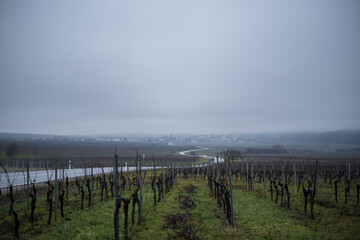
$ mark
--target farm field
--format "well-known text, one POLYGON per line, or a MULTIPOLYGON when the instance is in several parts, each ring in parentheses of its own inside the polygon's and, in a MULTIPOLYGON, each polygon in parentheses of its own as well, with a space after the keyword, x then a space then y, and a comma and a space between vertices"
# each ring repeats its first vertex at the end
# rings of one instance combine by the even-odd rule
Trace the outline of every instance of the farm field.
MULTIPOLYGON (((30 140, 29 138, 16 141, 19 149, 19 152, 12 158, 32 158, 67 157, 80 157, 82 154, 85 157, 111 157, 114 150, 114 143, 118 148, 119 157, 124 156, 134 155, 136 150, 149 156, 155 154, 158 156, 163 156, 175 154, 180 151, 188 150, 190 146, 172 146, 162 143, 126 142, 128 143, 100 142, 102 141, 92 142, 70 141, 47 140, 41 141, 30 140)), ((15 141, 12 139, 0 139, 0 149, 4 149, 9 144, 15 141)), ((0 158, 7 158, 4 152, 0 151, 0 158)))
MULTIPOLYGON (((360 232, 359 211, 356 205, 356 181, 351 182, 351 195, 345 198, 345 177, 339 178, 337 203, 334 194, 334 182, 330 183, 330 177, 325 181, 325 171, 319 174, 318 191, 314 204, 314 219, 311 218, 309 202, 305 214, 304 209, 304 196, 302 188, 295 193, 294 177, 289 173, 286 181, 290 196, 290 208, 282 198, 280 189, 278 202, 275 203, 275 189, 272 194, 269 179, 265 179, 266 192, 264 194, 264 180, 261 175, 262 164, 256 163, 234 162, 232 166, 232 176, 234 229, 231 225, 227 213, 226 196, 229 190, 226 173, 224 175, 225 164, 219 164, 218 168, 210 166, 203 168, 176 168, 164 169, 163 173, 166 177, 164 191, 161 191, 161 171, 157 169, 156 206, 154 206, 153 171, 149 170, 142 173, 142 195, 143 211, 139 219, 138 204, 134 210, 134 224, 132 220, 133 201, 128 206, 128 239, 356 239, 360 232), (225 186, 224 191, 220 191, 219 198, 215 197, 216 171, 219 171, 219 185, 225 186), (159 191, 165 195, 158 202, 159 191), (248 165, 247 175, 245 165, 248 165)), ((48 189, 45 184, 35 186, 38 190, 33 226, 31 226, 30 212, 27 208, 25 191, 19 190, 14 193, 15 202, 14 206, 20 220, 19 231, 19 239, 114 239, 114 222, 115 200, 110 187, 113 185, 110 173, 105 178, 108 188, 107 197, 104 191, 101 198, 102 180, 95 179, 93 202, 88 206, 89 194, 85 186, 85 178, 78 178, 78 186, 74 180, 69 182, 68 197, 64 199, 64 217, 60 217, 59 206, 56 223, 52 212, 50 225, 48 221, 49 203, 46 196, 48 189), (83 207, 81 207, 81 192, 78 187, 83 185, 83 207)), ((14 239, 14 216, 9 214, 9 197, 2 193, 0 204, 1 208, 1 239, 14 239)), ((135 173, 129 173, 129 191, 125 185, 126 181, 120 180, 120 197, 129 200, 136 189, 136 182, 139 176, 135 173)), ((119 213, 119 238, 125 240, 125 219, 124 204, 122 204, 119 213)), ((272 180, 279 170, 276 162, 266 164, 266 173, 272 180)), ((311 175, 311 168, 304 164, 305 175, 311 175)), ((299 164, 298 176, 302 172, 299 164)), ((305 189, 309 185, 305 182, 305 189)), ((339 167, 339 172, 344 171, 339 167)))
POLYGON ((31 1, 0 1, 0 228, 0 240, 143 240, 180 240, 303 239, 360 240, 360 1, 211 1, 207 0, 193 1, 31 1))

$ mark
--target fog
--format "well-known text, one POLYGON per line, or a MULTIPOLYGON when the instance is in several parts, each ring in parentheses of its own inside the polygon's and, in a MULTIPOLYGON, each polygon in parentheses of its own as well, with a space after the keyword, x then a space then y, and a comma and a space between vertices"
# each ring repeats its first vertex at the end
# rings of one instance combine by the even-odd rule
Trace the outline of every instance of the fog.
POLYGON ((290 131, 322 131, 360 128, 360 1, 333 1, 329 0, 309 1, 145 1, 0 1, 0 132, 67 134, 193 133, 234 133, 290 131))

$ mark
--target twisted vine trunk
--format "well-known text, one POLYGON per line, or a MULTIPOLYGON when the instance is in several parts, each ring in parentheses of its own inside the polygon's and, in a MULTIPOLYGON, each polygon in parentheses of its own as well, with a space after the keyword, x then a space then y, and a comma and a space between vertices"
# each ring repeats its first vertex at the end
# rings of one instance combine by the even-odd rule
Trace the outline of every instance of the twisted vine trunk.
POLYGON ((290 194, 289 189, 287 184, 285 184, 285 187, 284 185, 287 197, 287 207, 290 208, 290 194))
POLYGON ((302 173, 300 173, 298 177, 298 181, 299 179, 298 183, 299 181, 298 186, 297 192, 299 192, 300 188, 301 184, 302 186, 303 178, 302 173))
POLYGON ((81 191, 81 209, 83 209, 83 205, 85 192, 83 186, 80 187, 81 191))
POLYGON ((48 222, 47 222, 49 226, 51 224, 52 208, 52 199, 51 194, 53 193, 48 192, 47 195, 47 201, 49 204, 49 209, 48 222))
POLYGON ((217 182, 215 182, 216 196, 218 205, 220 206, 218 207, 222 207, 220 196, 220 192, 219 187, 221 185, 217 182))
POLYGON ((103 201, 103 194, 104 186, 103 182, 101 182, 101 201, 103 201))
POLYGON ((37 189, 36 189, 34 184, 33 183, 33 188, 31 194, 30 192, 31 204, 31 224, 33 227, 34 219, 34 213, 36 206, 36 199, 37 189))
POLYGON ((357 200, 356 207, 358 207, 359 203, 359 196, 360 188, 360 184, 357 184, 357 200))
MULTIPOLYGON (((114 226, 118 226, 119 222, 119 210, 121 206, 121 201, 120 199, 116 199, 116 206, 114 214, 114 226)), ((119 229, 118 227, 114 227, 115 235, 115 240, 118 240, 119 238, 119 229)))
POLYGON ((217 183, 215 179, 213 182, 214 186, 215 184, 214 191, 214 198, 217 199, 218 204, 220 205, 222 204, 219 204, 219 189, 218 184, 219 186, 218 181, 217 183))
POLYGON ((131 201, 131 198, 127 199, 122 199, 122 200, 124 204, 123 213, 124 211, 124 231, 125 239, 128 239, 128 211, 129 205, 131 201))
POLYGON ((133 204, 132 213, 132 225, 134 225, 135 221, 135 208, 137 204, 139 206, 137 206, 138 208, 138 225, 140 225, 140 218, 141 214, 140 213, 140 203, 139 199, 137 195, 137 193, 139 189, 139 186, 134 192, 132 195, 132 201, 133 199, 132 206, 133 204))
POLYGON ((335 186, 335 201, 336 203, 338 199, 337 195, 338 191, 338 184, 337 186, 338 182, 337 180, 334 182, 335 186))
POLYGON ((60 195, 59 194, 60 208, 61 212, 61 216, 62 218, 66 217, 64 215, 64 209, 63 211, 64 204, 65 192, 63 189, 60 195))
POLYGON ((224 213, 226 213, 226 208, 224 196, 225 193, 223 189, 223 184, 221 187, 221 191, 220 196, 223 208, 224 213))
POLYGON ((161 184, 162 186, 160 179, 160 177, 158 181, 156 184, 157 184, 158 192, 158 202, 160 202, 161 198, 161 184))
POLYGON ((349 188, 347 187, 345 187, 345 204, 347 204, 348 196, 349 188))
POLYGON ((228 222, 231 224, 231 212, 230 197, 230 192, 226 190, 225 196, 226 210, 228 222))
POLYGON ((68 200, 68 194, 69 182, 68 175, 66 178, 66 197, 68 200))
POLYGON ((123 180, 121 181, 122 183, 121 187, 122 185, 122 191, 125 191, 126 181, 125 177, 123 175, 121 179, 123 180))
POLYGON ((18 215, 15 211, 13 206, 12 205, 11 213, 13 214, 15 225, 14 237, 17 238, 19 237, 19 228, 20 224, 19 220, 18 215))
POLYGON ((273 182, 270 177, 268 178, 270 182, 270 188, 271 196, 271 200, 273 200, 273 182))
POLYGON ((156 206, 156 188, 155 181, 155 177, 154 177, 151 184, 152 185, 152 189, 154 193, 154 206, 156 206))
POLYGON ((78 185, 78 193, 80 194, 81 193, 80 186, 78 179, 76 177, 76 181, 75 179, 76 183, 77 187, 78 185))
POLYGON ((9 189, 9 193, 7 195, 10 199, 9 214, 10 215, 12 214, 12 210, 13 206, 15 199, 14 201, 13 189, 13 185, 10 185, 9 189))
POLYGON ((14 218, 15 229, 14 230, 14 237, 17 238, 19 237, 19 228, 20 224, 19 220, 18 215, 15 211, 14 206, 15 198, 14 200, 13 189, 13 185, 10 185, 9 192, 8 197, 9 195, 10 201, 9 215, 10 214, 12 214, 14 218))
POLYGON ((345 188, 345 204, 347 204, 348 196, 350 196, 350 179, 348 179, 347 177, 345 178, 347 185, 345 188))
POLYGON ((114 195, 114 188, 113 190, 114 187, 113 186, 114 184, 110 176, 109 179, 111 193, 111 196, 113 199, 114 195))
POLYGON ((213 183, 212 178, 208 177, 208 185, 210 189, 211 194, 213 194, 213 183))
POLYGON ((91 192, 90 179, 87 179, 86 182, 86 186, 88 190, 88 198, 89 196, 88 201, 88 207, 90 207, 91 203, 91 192))
POLYGON ((284 194, 282 190, 283 189, 282 186, 283 188, 283 183, 280 184, 280 181, 279 184, 279 185, 281 189, 281 206, 283 206, 284 202, 284 197, 283 196, 284 194))
POLYGON ((308 196, 308 192, 304 186, 303 187, 304 201, 304 212, 307 212, 307 206, 308 196))
POLYGON ((310 204, 311 210, 310 208, 311 212, 311 218, 314 219, 314 214, 313 210, 314 210, 315 197, 316 191, 309 190, 310 200, 310 204))
POLYGON ((48 222, 47 222, 49 226, 51 224, 52 208, 52 196, 54 189, 54 188, 50 183, 48 180, 48 188, 47 197, 47 201, 49 204, 49 213, 48 222))

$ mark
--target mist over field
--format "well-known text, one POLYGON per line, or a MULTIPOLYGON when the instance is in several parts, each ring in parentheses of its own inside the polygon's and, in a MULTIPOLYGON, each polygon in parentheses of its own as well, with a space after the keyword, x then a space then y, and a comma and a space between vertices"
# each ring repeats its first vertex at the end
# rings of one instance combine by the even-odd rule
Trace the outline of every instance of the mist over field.
POLYGON ((41 1, 0 1, 0 109, 1 115, 0 132, 59 134, 114 134, 225 133, 327 131, 360 128, 360 67, 360 3, 356 1, 134 1, 126 2, 70 1, 55 2, 41 1))
POLYGON ((317 0, 153 0, 119 1, 71 0, 57 1, 35 0, 0 0, 0 239, 197 239, 358 239, 360 235, 360 163, 360 0, 317 0))

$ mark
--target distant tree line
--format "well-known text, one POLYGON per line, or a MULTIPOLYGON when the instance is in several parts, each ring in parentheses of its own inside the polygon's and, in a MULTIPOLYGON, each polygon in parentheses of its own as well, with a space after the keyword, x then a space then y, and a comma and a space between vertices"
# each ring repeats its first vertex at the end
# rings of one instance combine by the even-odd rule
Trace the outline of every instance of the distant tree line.
POLYGON ((350 148, 348 149, 337 149, 336 152, 360 152, 360 148, 350 148))
POLYGON ((16 143, 12 143, 8 145, 5 149, 5 155, 8 157, 12 157, 18 153, 19 152, 18 147, 16 143))
POLYGON ((246 151, 247 154, 274 154, 287 153, 287 152, 283 146, 277 144, 270 148, 247 148, 246 151))

